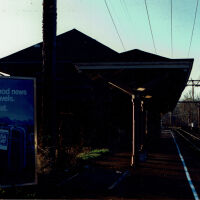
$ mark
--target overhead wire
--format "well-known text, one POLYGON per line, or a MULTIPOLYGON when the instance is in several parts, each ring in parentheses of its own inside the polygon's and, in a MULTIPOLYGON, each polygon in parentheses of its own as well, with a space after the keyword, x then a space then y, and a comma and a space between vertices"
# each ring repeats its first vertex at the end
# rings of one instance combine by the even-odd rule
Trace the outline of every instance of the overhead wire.
POLYGON ((192 30, 190 41, 188 52, 187 57, 189 57, 191 47, 193 36, 195 25, 197 13, 199 0, 197 0, 195 12, 194 20, 192 30))
POLYGON ((128 12, 127 12, 125 7, 123 3, 123 0, 120 0, 121 6, 122 9, 126 17, 130 20, 129 17, 128 12))
POLYGON ((131 16, 129 12, 128 7, 125 0, 121 0, 121 4, 124 5, 125 11, 127 12, 127 16, 131 23, 133 24, 133 22, 131 16))
POLYGON ((151 33, 153 43, 155 54, 157 54, 155 43, 153 35, 152 26, 151 25, 150 18, 147 5, 146 0, 144 0, 147 14, 148 18, 149 25, 151 33))
POLYGON ((173 59, 173 20, 172 22, 173 18, 173 5, 172 0, 171 1, 171 56, 173 59))
POLYGON ((134 25, 131 15, 128 8, 127 4, 125 0, 120 0, 121 5, 125 15, 125 18, 126 16, 129 21, 130 27, 131 29, 134 25))
POLYGON ((118 30, 112 15, 106 0, 104 0, 107 10, 111 18, 113 24, 118 36, 124 50, 125 52, 126 50, 124 44, 118 30))
MULTIPOLYGON (((123 0, 120 0, 121 6, 123 9, 124 13, 128 14, 125 12, 124 4, 123 6, 123 0)), ((127 16, 128 18, 128 15, 127 16)))

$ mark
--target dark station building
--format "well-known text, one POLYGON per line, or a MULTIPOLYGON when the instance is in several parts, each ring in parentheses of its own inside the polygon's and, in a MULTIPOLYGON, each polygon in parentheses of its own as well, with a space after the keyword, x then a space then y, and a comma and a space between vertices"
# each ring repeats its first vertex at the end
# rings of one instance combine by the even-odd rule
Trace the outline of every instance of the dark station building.
MULTIPOLYGON (((153 143, 159 135, 161 127, 160 122, 162 114, 173 110, 181 95, 187 83, 192 67, 193 59, 171 59, 138 50, 137 49, 121 53, 118 53, 86 35, 74 29, 58 36, 57 37, 56 91, 58 119, 65 125, 65 136, 69 142, 73 143, 77 139, 80 134, 83 134, 87 142, 87 137, 93 137, 91 146, 110 145, 116 150, 120 150, 127 149, 133 153, 132 158, 132 165, 135 157, 150 148, 153 143)), ((40 102, 41 98, 42 52, 42 42, 33 46, 1 59, 0 62, 0 71, 14 76, 37 77, 38 116, 41 108, 40 102)))

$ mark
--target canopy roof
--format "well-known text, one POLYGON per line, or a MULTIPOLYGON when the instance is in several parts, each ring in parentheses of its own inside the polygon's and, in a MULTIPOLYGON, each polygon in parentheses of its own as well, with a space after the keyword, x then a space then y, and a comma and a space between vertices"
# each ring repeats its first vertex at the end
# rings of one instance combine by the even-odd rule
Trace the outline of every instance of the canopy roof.
POLYGON ((103 79, 111 86, 119 89, 123 92, 127 93, 127 95, 132 95, 139 96, 141 100, 145 101, 148 108, 155 111, 164 113, 173 109, 178 101, 185 86, 189 77, 193 61, 189 59, 187 60, 171 60, 169 59, 165 61, 143 62, 120 62, 98 63, 77 63, 78 68, 90 76, 91 79, 103 79), (143 90, 145 91, 138 91, 143 90))
MULTIPOLYGON (((67 73, 69 63, 73 64, 81 71, 89 76, 92 80, 101 79, 105 81, 110 87, 114 87, 130 95, 136 95, 145 100, 146 104, 150 108, 159 112, 166 112, 172 110, 180 97, 182 92, 185 87, 190 74, 193 62, 193 59, 170 59, 146 52, 137 49, 121 53, 115 51, 86 35, 74 29, 58 36, 57 37, 57 72, 62 66, 66 66, 65 73, 67 73), (140 92, 136 89, 145 87, 145 90, 140 92), (149 99, 145 99, 146 94, 147 95, 152 97, 149 99)), ((30 47, 6 57, 0 60, 0 71, 16 76, 37 76, 42 70, 42 43, 39 43, 30 47)), ((63 78, 66 74, 62 73, 63 78)))

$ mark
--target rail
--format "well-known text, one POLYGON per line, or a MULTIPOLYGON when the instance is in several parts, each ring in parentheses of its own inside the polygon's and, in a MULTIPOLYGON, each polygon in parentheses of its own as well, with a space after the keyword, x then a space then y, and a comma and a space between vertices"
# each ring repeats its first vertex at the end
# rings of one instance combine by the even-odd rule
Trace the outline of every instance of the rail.
POLYGON ((174 131, 186 141, 197 151, 200 152, 200 149, 197 144, 194 143, 198 141, 195 140, 198 140, 199 142, 200 138, 197 137, 191 134, 186 131, 185 131, 180 128, 176 128, 172 130, 174 131), (193 140, 193 141, 184 135, 181 133, 186 133, 188 137, 189 135, 193 140))
POLYGON ((195 136, 184 130, 180 128, 176 128, 182 131, 193 138, 200 141, 200 138, 195 136))

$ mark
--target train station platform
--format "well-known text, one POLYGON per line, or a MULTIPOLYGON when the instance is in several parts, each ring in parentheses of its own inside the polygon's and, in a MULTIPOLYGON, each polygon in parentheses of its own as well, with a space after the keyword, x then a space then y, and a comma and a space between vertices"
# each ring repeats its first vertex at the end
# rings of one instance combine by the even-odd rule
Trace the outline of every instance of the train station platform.
POLYGON ((194 199, 193 194, 185 174, 182 162, 177 151, 176 145, 169 130, 162 133, 158 143, 154 144, 148 153, 146 161, 138 164, 136 168, 130 167, 130 160, 131 154, 126 152, 117 153, 113 155, 109 155, 92 163, 91 167, 86 165, 86 169, 81 172, 75 177, 63 186, 62 192, 65 191, 64 197, 72 199, 74 198, 89 199, 141 199, 179 199, 183 200, 194 199))
POLYGON ((110 192, 110 197, 130 199, 183 199, 194 199, 193 194, 187 179, 182 162, 180 158, 175 144, 170 131, 163 131, 160 138, 158 142, 152 146, 148 153, 146 162, 140 162, 136 168, 130 168, 130 153, 118 153, 112 156, 107 157, 103 160, 96 162, 96 166, 104 168, 114 169, 116 172, 120 172, 122 173, 122 180, 118 179, 119 180, 115 182, 114 186, 110 192), (126 172, 126 176, 127 177, 123 176, 126 172), (127 175, 127 169, 129 172, 127 175))

